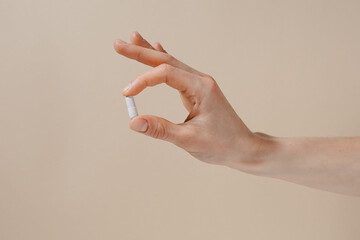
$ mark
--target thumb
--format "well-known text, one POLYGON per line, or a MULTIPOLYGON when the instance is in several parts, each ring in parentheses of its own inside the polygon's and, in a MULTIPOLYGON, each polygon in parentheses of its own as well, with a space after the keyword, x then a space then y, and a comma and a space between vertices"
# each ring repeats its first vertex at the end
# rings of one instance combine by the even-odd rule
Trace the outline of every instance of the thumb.
POLYGON ((154 138, 168 141, 172 142, 176 142, 180 138, 179 134, 181 131, 181 126, 180 126, 160 117, 149 115, 142 115, 137 117, 136 117, 131 120, 129 125, 132 130, 143 133, 154 138))

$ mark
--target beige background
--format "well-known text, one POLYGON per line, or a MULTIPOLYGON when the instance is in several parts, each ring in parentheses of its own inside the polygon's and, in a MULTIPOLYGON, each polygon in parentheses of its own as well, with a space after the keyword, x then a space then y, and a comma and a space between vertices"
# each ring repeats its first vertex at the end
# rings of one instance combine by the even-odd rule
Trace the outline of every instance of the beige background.
MULTIPOLYGON (((131 31, 137 30, 152 42, 160 41, 170 53, 199 70, 210 74, 215 78, 238 113, 253 131, 261 131, 278 136, 354 136, 360 134, 360 1, 266 1, 208 1, 146 1, 126 0, 98 1, 0 0, 0 209, 0 240, 45 239, 204 239, 208 240, 231 239, 272 239, 276 240, 295 239, 360 239, 360 199, 316 190, 285 182, 248 175, 225 167, 213 166, 198 161, 185 152, 168 143, 152 139, 129 130, 127 112, 120 91, 131 79, 150 68, 116 55, 111 44, 116 37, 127 40, 131 31)), ((186 112, 175 91, 165 86, 148 89, 136 98, 140 113, 160 115, 176 122, 184 121, 186 112)))

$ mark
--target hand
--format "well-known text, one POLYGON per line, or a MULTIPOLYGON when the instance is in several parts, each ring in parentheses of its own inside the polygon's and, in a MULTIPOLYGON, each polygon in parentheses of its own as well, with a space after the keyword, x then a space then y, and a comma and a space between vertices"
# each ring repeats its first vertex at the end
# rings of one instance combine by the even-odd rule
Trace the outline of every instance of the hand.
POLYGON ((198 159, 208 163, 224 165, 240 169, 244 171, 255 171, 262 161, 259 153, 266 142, 266 138, 251 132, 236 113, 223 94, 216 82, 210 75, 202 73, 181 62, 166 52, 160 43, 150 44, 137 32, 133 32, 130 37, 131 43, 127 43, 119 39, 114 42, 114 48, 121 55, 153 67, 151 70, 137 76, 122 92, 124 96, 133 96, 138 94, 147 87, 165 83, 179 91, 182 101, 189 114, 183 123, 175 124, 159 117, 148 115, 142 115, 130 120, 130 128, 134 130, 155 138, 169 141, 182 148, 198 159))
POLYGON ((223 165, 254 174, 276 178, 324 190, 360 196, 360 137, 348 138, 280 138, 257 132, 253 133, 249 130, 231 106, 212 77, 200 72, 181 62, 165 51, 161 44, 157 43, 152 46, 135 31, 131 36, 131 44, 118 39, 114 43, 114 48, 120 54, 153 67, 152 69, 136 77, 123 91, 123 95, 128 96, 137 95, 148 86, 153 86, 164 83, 178 90, 184 105, 189 113, 184 123, 175 124, 157 116, 144 115, 133 118, 130 122, 130 128, 136 131, 141 132, 152 137, 169 141, 184 149, 195 157, 205 162, 223 165))

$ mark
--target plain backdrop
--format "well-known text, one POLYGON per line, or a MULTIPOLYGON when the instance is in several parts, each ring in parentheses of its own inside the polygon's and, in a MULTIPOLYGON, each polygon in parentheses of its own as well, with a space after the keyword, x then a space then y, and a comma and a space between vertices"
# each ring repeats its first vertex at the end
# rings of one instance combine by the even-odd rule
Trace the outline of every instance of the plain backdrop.
MULTIPOLYGON (((193 67, 214 77, 233 106, 250 129, 278 136, 355 136, 360 134, 360 1, 280 0, 216 0, 160 1, 117 0, 102 1, 88 0, 0 0, 0 239, 9 240, 107 239, 152 240, 207 239, 293 240, 314 239, 319 240, 360 239, 360 199, 312 189, 283 181, 249 175, 229 168, 202 163, 172 144, 135 133, 128 128, 129 120, 121 91, 134 77, 151 68, 114 53, 112 42, 118 38, 128 41, 131 31, 137 30, 152 43, 160 41, 169 53, 193 67)), ((166 86, 157 86, 146 90, 136 97, 139 113, 159 115, 180 124, 188 115, 176 91, 166 86)))

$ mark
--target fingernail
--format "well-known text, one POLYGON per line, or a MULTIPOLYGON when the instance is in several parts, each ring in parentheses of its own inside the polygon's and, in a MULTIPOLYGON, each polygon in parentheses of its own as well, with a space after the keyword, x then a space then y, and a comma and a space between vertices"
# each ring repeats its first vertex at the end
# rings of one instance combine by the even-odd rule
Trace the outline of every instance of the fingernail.
POLYGON ((126 42, 120 39, 116 39, 115 42, 115 43, 119 45, 124 44, 126 44, 126 42))
POLYGON ((146 120, 141 118, 133 118, 135 119, 131 120, 130 127, 132 130, 140 132, 145 132, 147 129, 148 124, 146 120))
POLYGON ((131 83, 129 84, 124 88, 122 92, 123 92, 123 93, 127 91, 131 88, 132 84, 131 83))

